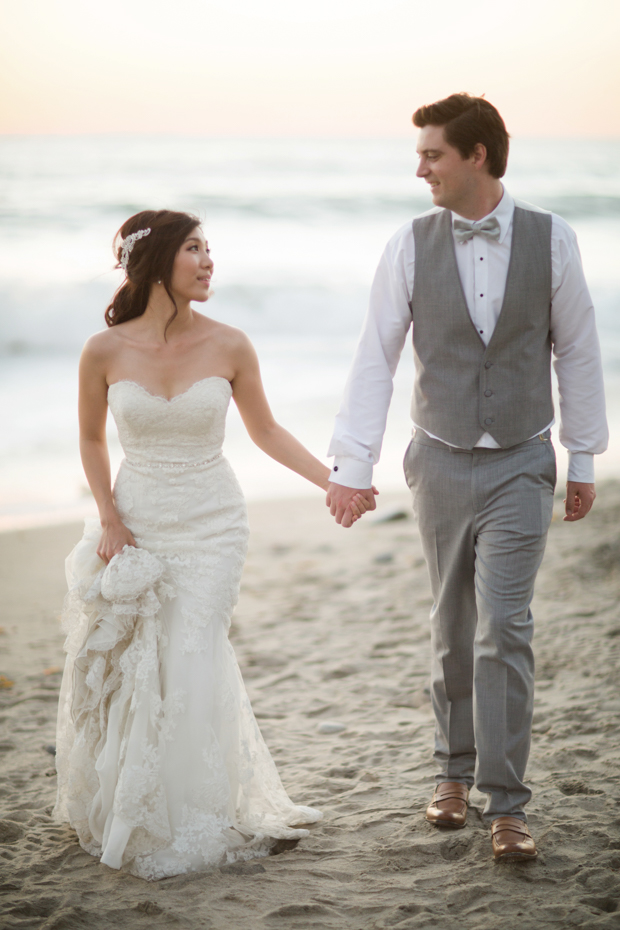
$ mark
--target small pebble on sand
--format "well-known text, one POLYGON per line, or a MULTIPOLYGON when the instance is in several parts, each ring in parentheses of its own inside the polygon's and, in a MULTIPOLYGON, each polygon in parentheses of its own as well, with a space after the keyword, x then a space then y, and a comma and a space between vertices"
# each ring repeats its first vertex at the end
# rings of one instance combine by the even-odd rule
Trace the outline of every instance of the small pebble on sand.
POLYGON ((335 734, 346 730, 346 725, 336 721, 325 721, 318 724, 317 731, 321 734, 335 734))

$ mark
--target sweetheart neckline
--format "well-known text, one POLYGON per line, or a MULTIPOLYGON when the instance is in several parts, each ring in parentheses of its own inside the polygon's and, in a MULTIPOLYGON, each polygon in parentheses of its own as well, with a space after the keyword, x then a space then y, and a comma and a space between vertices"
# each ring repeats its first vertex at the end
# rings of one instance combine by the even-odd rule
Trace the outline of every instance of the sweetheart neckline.
POLYGON ((113 387, 120 384, 130 384, 139 388, 150 397, 164 402, 170 404, 189 393, 192 389, 201 384, 211 380, 219 380, 224 381, 232 388, 230 382, 222 376, 208 376, 193 383, 184 391, 170 398, 160 395, 155 394, 150 391, 142 384, 132 379, 122 379, 113 383, 108 386, 108 391, 113 387))

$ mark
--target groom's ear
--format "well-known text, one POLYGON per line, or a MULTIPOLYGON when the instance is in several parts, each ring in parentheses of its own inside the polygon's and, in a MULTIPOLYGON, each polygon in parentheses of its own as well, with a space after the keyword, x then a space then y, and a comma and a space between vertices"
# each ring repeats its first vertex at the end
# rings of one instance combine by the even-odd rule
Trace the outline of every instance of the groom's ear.
POLYGON ((487 149, 485 145, 477 142, 470 157, 474 166, 479 170, 484 168, 488 169, 487 149))

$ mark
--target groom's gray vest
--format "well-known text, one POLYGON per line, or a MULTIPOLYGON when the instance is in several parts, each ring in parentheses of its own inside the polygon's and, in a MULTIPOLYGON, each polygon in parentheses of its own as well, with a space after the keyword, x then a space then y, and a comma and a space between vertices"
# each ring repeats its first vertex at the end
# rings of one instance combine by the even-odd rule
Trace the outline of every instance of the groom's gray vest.
POLYGON ((514 212, 511 254, 502 309, 489 344, 486 348, 469 315, 459 276, 451 224, 451 212, 446 209, 414 220, 415 268, 411 306, 416 374, 412 403, 412 420, 421 428, 455 446, 471 450, 486 431, 505 449, 528 439, 552 422, 550 309, 551 299, 551 215, 516 206, 514 212))

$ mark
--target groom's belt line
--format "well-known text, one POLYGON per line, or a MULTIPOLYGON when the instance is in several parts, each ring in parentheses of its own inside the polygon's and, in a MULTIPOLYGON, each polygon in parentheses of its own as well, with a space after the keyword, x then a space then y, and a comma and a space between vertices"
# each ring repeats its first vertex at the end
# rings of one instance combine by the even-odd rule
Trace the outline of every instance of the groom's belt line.
POLYGON ((418 444, 439 448, 453 453, 464 454, 490 454, 505 453, 533 443, 546 442, 550 440, 551 436, 551 430, 547 430, 523 442, 507 448, 498 448, 476 447, 470 450, 452 446, 438 439, 431 437, 422 430, 418 429, 414 431, 412 441, 418 444))

